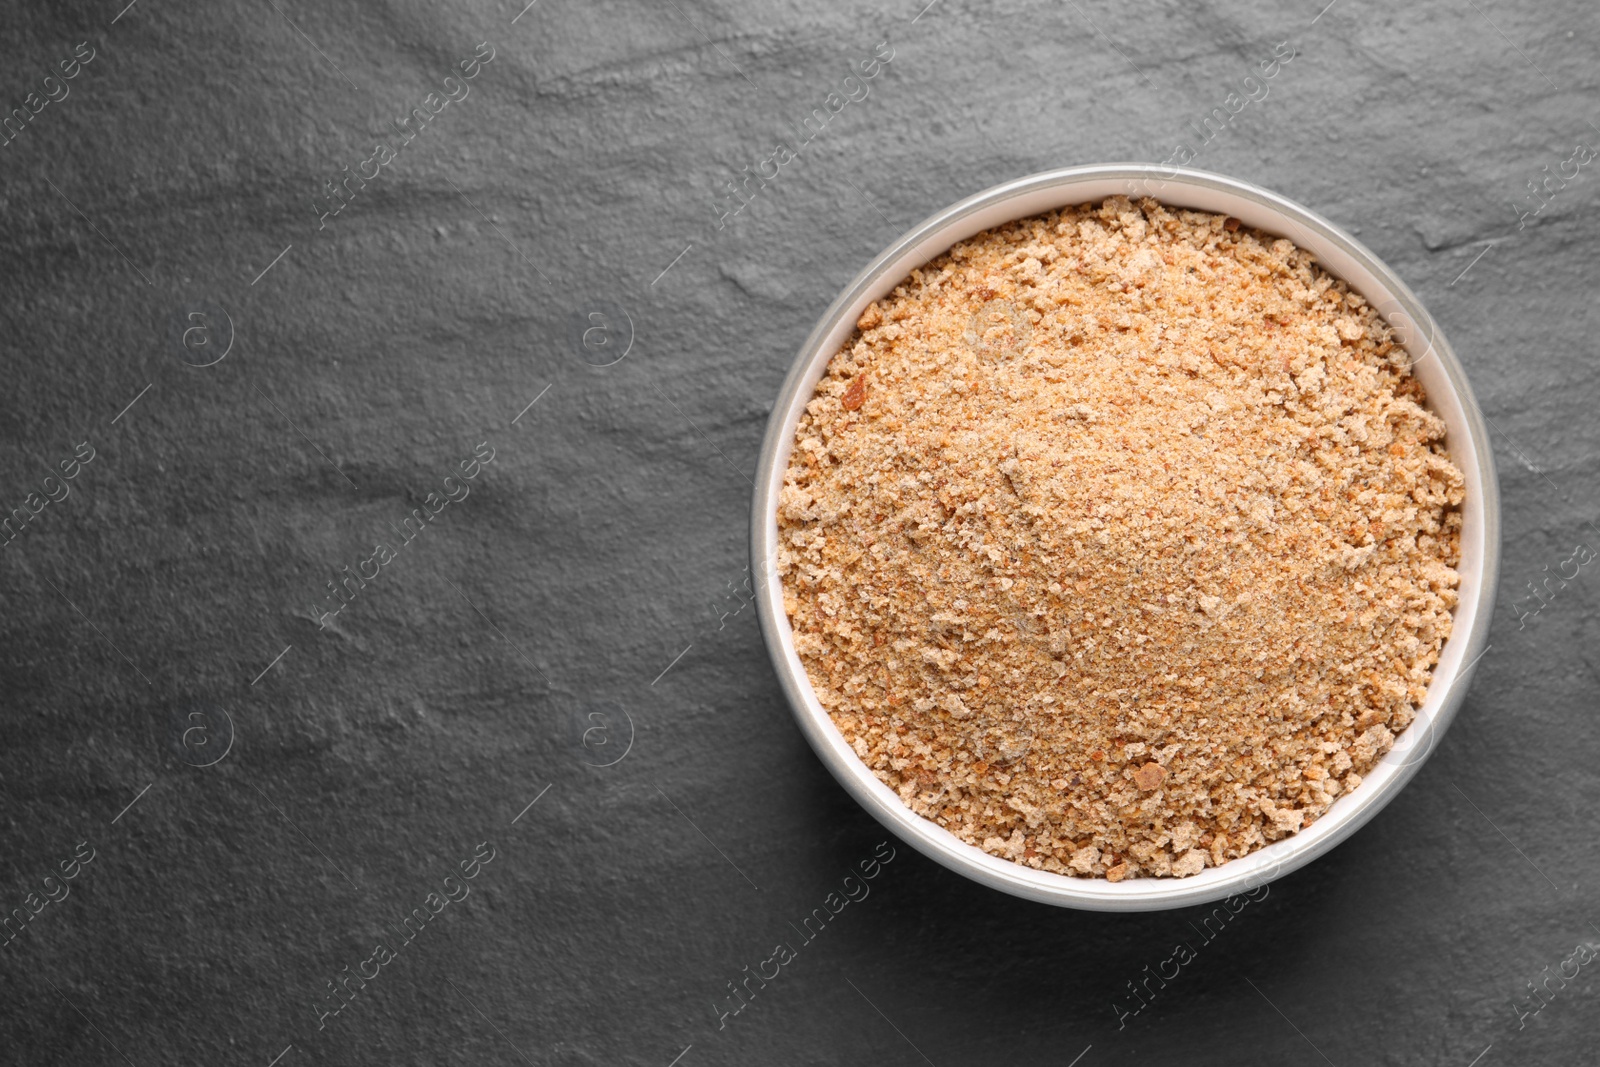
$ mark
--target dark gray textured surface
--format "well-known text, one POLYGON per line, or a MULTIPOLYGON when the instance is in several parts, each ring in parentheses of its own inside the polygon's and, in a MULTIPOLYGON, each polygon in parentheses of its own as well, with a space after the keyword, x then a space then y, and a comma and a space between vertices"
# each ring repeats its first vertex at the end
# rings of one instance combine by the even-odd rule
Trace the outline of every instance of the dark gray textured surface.
POLYGON ((97 455, 1 552, 5 744, 0 752, 0 907, 19 908, 82 840, 95 856, 0 954, 0 1058, 12 1063, 463 1064, 999 1063, 1470 1064, 1585 1062, 1600 1018, 1600 962, 1587 967, 1518 1028, 1528 982, 1600 937, 1595 576, 1588 566, 1535 616, 1527 587, 1585 543, 1597 550, 1596 171, 1584 168, 1521 230, 1514 205, 1581 142, 1600 147, 1594 66, 1600 14, 1582 3, 1224 4, 1066 2, 808 5, 497 3, 106 3, 6 3, 0 23, 0 105, 15 108, 81 40, 97 54, 0 154, 5 378, 0 506, 16 508, 85 440, 97 455), (1414 784, 1368 828, 1200 942, 1185 911, 1126 917, 1050 910, 969 885, 904 848, 811 944, 791 931, 885 836, 826 775, 788 718, 742 592, 750 472, 770 404, 797 344, 837 290, 900 230, 951 201, 1012 176, 1071 163, 1163 158, 1281 40, 1298 54, 1193 162, 1279 190, 1350 228, 1409 280, 1450 335, 1493 425, 1505 508, 1504 570, 1492 643, 1458 722, 1414 784), (324 230, 310 203, 485 40, 496 57, 324 230), (719 187, 768 156, 881 40, 895 58, 745 210, 718 229, 719 187), (323 629, 325 583, 354 567, 482 441, 496 458, 323 629), (313 1006, 484 840, 497 855, 324 1029, 313 1006), (1113 1003, 1187 937, 1198 957, 1122 1030, 1113 1003), (784 939, 798 954, 723 1030, 715 1006, 784 939), (178 342, 191 311, 209 308, 212 347, 234 344, 212 367, 178 342), (596 310, 632 349, 612 367, 580 341, 596 310), (194 709, 210 709, 211 731, 181 740, 194 709))

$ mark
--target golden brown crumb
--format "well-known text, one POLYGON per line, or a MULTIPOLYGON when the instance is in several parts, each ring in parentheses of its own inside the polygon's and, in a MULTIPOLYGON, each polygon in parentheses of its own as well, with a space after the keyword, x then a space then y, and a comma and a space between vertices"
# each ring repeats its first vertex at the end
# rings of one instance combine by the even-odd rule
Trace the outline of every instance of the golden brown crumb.
POLYGON ((866 380, 864 375, 858 375, 844 394, 840 402, 843 409, 849 411, 858 410, 864 402, 866 380))
POLYGON ((865 311, 802 415, 779 506, 784 606, 816 695, 862 760, 915 811, 987 851, 1042 870, 1104 878, 1193 875, 1305 827, 1360 781, 1414 717, 1453 619, 1463 479, 1443 449, 1444 432, 1381 317, 1295 245, 1218 216, 1117 197, 1008 224, 957 245, 865 311))
POLYGON ((1133 773, 1132 777, 1135 783, 1141 790, 1148 791, 1155 789, 1161 784, 1166 772, 1159 764, 1151 762, 1146 764, 1138 770, 1133 773))

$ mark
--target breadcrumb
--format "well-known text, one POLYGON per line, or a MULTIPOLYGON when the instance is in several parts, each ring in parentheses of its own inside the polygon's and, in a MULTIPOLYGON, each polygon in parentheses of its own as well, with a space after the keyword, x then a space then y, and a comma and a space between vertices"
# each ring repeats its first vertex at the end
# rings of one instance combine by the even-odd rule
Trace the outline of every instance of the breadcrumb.
POLYGON ((1453 622, 1464 480, 1444 450, 1444 430, 1380 315, 1297 246, 1220 216, 1117 197, 1007 224, 954 246, 865 311, 802 415, 779 504, 779 569, 796 646, 820 701, 863 761, 915 811, 989 852, 1048 871, 1090 877, 1190 876, 1306 827, 1360 782, 1414 717, 1453 622))

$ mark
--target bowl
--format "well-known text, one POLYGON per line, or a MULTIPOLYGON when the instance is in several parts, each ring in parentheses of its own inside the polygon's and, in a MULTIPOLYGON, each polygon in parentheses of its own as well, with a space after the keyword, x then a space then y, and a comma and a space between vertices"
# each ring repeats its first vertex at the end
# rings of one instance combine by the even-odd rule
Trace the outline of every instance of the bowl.
POLYGON ((1105 164, 1062 169, 1028 176, 986 190, 932 215, 877 256, 829 306, 798 352, 771 415, 755 479, 751 532, 751 568, 760 624, 776 673, 801 731, 826 767, 866 810, 906 844, 955 872, 1004 892, 1053 905, 1103 911, 1141 911, 1200 905, 1248 892, 1315 859, 1348 837, 1393 800, 1431 754, 1460 705, 1486 642, 1498 571, 1499 513, 1497 484, 1485 426, 1462 367, 1436 324, 1401 278, 1344 230, 1304 207, 1254 184, 1198 170, 1142 164, 1105 164), (1034 869, 984 852, 912 810, 857 757, 818 700, 795 648, 777 571, 777 505, 799 418, 831 360, 869 304, 887 294, 913 270, 966 238, 1010 221, 1119 194, 1235 217, 1245 225, 1288 238, 1368 300, 1392 328, 1435 413, 1447 424, 1446 448, 1465 479, 1458 607, 1421 709, 1378 766, 1309 827, 1247 855, 1186 878, 1134 878, 1115 883, 1034 869))

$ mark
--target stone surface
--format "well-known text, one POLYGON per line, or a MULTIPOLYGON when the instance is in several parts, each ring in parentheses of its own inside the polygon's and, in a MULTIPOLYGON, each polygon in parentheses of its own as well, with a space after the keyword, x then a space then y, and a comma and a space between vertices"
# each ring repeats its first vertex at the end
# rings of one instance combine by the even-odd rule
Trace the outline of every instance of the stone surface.
POLYGON ((1597 142, 1593 63, 1600 16, 1586 4, 1159 3, 718 4, 325 3, 5 3, 0 104, 40 109, 0 152, 5 380, 0 492, 13 509, 85 441, 95 456, 0 554, 6 742, 0 749, 0 905, 41 910, 0 953, 7 1061, 68 1063, 682 1063, 1472 1063, 1582 1062, 1595 1042, 1600 970, 1555 980, 1537 1017, 1526 985, 1599 938, 1596 578, 1588 569, 1537 613, 1525 587, 1584 543, 1597 548, 1596 172, 1586 167, 1519 229, 1525 185, 1597 142), (1283 40, 1296 55, 1194 162, 1274 188, 1350 228, 1407 279, 1449 332, 1492 423, 1504 502, 1504 568, 1491 647, 1456 725, 1412 786, 1356 837, 1204 936, 1204 912, 1094 915, 1023 903, 961 880, 904 847, 812 942, 796 929, 885 838, 808 751, 782 700, 742 590, 751 474, 770 404, 799 342, 835 293, 880 249, 920 218, 991 183, 1074 162, 1163 158, 1283 40), (884 40, 894 49, 886 68, 738 215, 719 187, 760 163, 884 40), (483 41, 494 58, 334 216, 312 200, 372 152, 483 41), (390 561, 363 564, 482 442, 495 457, 390 561), (795 954, 737 1015, 728 985, 761 967, 783 941, 795 954), (1194 953, 1136 1016, 1128 986, 1163 968, 1181 939, 1194 953), (439 910, 407 947, 394 924, 433 893, 439 910), (326 582, 378 569, 335 618, 326 582), (95 56, 61 87, 42 81, 82 41, 95 56), (336 1016, 328 982, 376 970, 336 1016))

